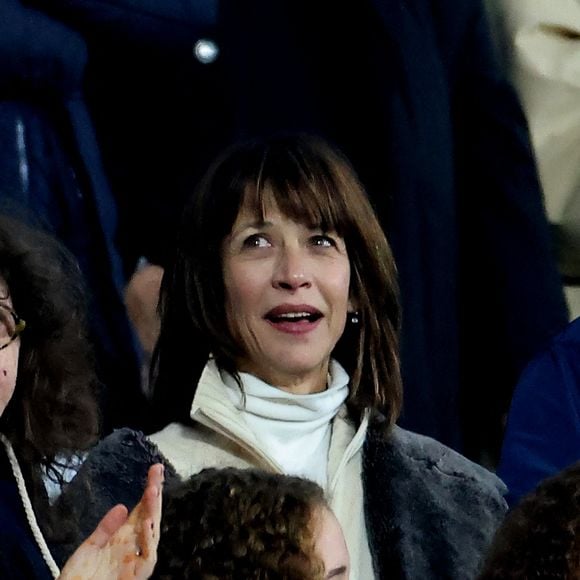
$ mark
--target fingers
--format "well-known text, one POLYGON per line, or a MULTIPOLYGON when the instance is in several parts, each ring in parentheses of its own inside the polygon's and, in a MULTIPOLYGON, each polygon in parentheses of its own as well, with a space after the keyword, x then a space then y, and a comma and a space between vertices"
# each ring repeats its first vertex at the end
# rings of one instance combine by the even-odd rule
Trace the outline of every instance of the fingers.
POLYGON ((103 548, 114 534, 116 533, 127 520, 128 516, 128 509, 123 505, 120 504, 115 506, 102 518, 94 532, 87 538, 83 544, 89 544, 98 548, 103 548))
POLYGON ((135 580, 146 580, 153 572, 157 559, 157 550, 160 534, 160 524, 162 508, 162 486, 164 479, 164 469, 162 464, 155 464, 149 470, 147 487, 143 495, 139 516, 141 521, 136 523, 137 528, 137 534, 140 556, 135 563, 134 576, 135 580))
POLYGON ((125 302, 129 317, 135 328, 139 339, 144 349, 148 354, 152 354, 159 332, 160 321, 157 309, 161 280, 163 276, 163 269, 157 265, 148 264, 133 274, 125 290, 125 302))
POLYGON ((164 467, 162 463, 158 463, 153 465, 149 468, 148 477, 148 481, 147 485, 156 487, 161 491, 162 486, 164 481, 164 467))
POLYGON ((153 572, 157 557, 157 548, 159 540, 162 503, 162 487, 164 479, 164 469, 162 464, 155 464, 149 468, 147 484, 141 500, 128 516, 126 507, 122 505, 115 506, 104 516, 95 530, 77 550, 63 570, 62 578, 76 577, 113 578, 120 580, 146 580, 153 572), (76 570, 82 570, 92 573, 86 576, 79 576, 76 570), (71 569, 74 575, 70 574, 71 569))
POLYGON ((152 574, 157 558, 157 548, 159 540, 162 505, 162 487, 164 479, 164 468, 162 464, 155 464, 149 468, 147 485, 140 502, 132 511, 127 523, 132 527, 136 542, 136 557, 131 559, 134 565, 134 578, 146 580, 152 574))
POLYGON ((147 484, 140 501, 130 513, 129 520, 132 524, 137 525, 137 521, 147 518, 160 519, 161 513, 162 489, 164 478, 164 466, 161 464, 155 464, 149 468, 147 484))
POLYGON ((155 464, 149 469, 148 480, 148 488, 153 488, 154 491, 150 491, 147 501, 151 512, 145 517, 150 517, 152 520, 154 533, 157 538, 159 537, 159 533, 162 508, 162 490, 164 479, 164 466, 161 464, 155 464))
POLYGON ((155 464, 149 469, 148 478, 148 485, 144 493, 143 500, 143 510, 141 516, 143 520, 143 529, 144 537, 147 539, 145 547, 148 553, 155 553, 159 539, 162 508, 162 487, 164 479, 164 468, 162 464, 155 464))
POLYGON ((157 548, 159 540, 159 535, 155 530, 155 526, 152 519, 145 519, 142 523, 139 533, 140 557, 135 561, 134 578, 138 580, 146 580, 153 572, 157 559, 157 548))

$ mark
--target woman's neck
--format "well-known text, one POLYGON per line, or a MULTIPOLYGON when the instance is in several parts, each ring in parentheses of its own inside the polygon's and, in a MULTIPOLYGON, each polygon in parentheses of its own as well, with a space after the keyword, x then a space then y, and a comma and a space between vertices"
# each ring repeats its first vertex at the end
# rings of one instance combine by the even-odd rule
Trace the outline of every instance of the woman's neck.
POLYGON ((258 367, 250 363, 240 362, 237 368, 238 371, 253 375, 262 381, 270 385, 290 393, 298 395, 304 395, 318 393, 327 390, 329 366, 329 361, 326 361, 318 367, 299 374, 282 373, 273 368, 263 367, 258 367))

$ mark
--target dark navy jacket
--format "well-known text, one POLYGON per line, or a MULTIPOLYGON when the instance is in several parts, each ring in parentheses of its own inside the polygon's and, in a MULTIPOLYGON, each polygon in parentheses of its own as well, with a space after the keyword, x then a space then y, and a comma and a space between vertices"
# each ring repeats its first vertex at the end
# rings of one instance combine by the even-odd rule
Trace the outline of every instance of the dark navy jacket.
POLYGON ((516 504, 522 496, 534 489, 540 481, 557 473, 580 459, 580 318, 578 318, 550 343, 549 347, 531 362, 525 370, 516 388, 509 415, 500 464, 498 472, 509 488, 508 502, 512 505, 516 504))

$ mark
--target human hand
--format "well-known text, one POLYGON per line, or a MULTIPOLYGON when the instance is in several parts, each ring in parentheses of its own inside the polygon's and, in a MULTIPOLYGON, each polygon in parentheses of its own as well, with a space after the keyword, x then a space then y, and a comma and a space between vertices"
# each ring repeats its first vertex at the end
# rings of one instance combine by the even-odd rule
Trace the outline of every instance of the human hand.
POLYGON ((159 334, 160 321, 157 311, 160 287, 164 271, 159 265, 147 264, 136 271, 131 278, 125 290, 125 302, 128 315, 136 331, 141 344, 146 353, 151 354, 153 350, 159 334))
POLYGON ((112 508, 102 519, 95 530, 72 555, 63 568, 59 580, 145 580, 150 577, 155 566, 157 555, 157 547, 159 540, 162 503, 163 465, 155 464, 149 468, 147 485, 140 501, 129 516, 126 507, 120 504, 112 508))

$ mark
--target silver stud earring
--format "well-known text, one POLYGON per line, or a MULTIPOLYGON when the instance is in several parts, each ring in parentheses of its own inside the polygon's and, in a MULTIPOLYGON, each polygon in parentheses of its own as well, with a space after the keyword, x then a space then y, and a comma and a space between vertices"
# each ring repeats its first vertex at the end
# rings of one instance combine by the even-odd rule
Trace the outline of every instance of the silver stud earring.
POLYGON ((360 321, 359 317, 359 313, 358 311, 354 311, 356 312, 349 313, 350 319, 350 323, 355 325, 359 323, 360 321))

